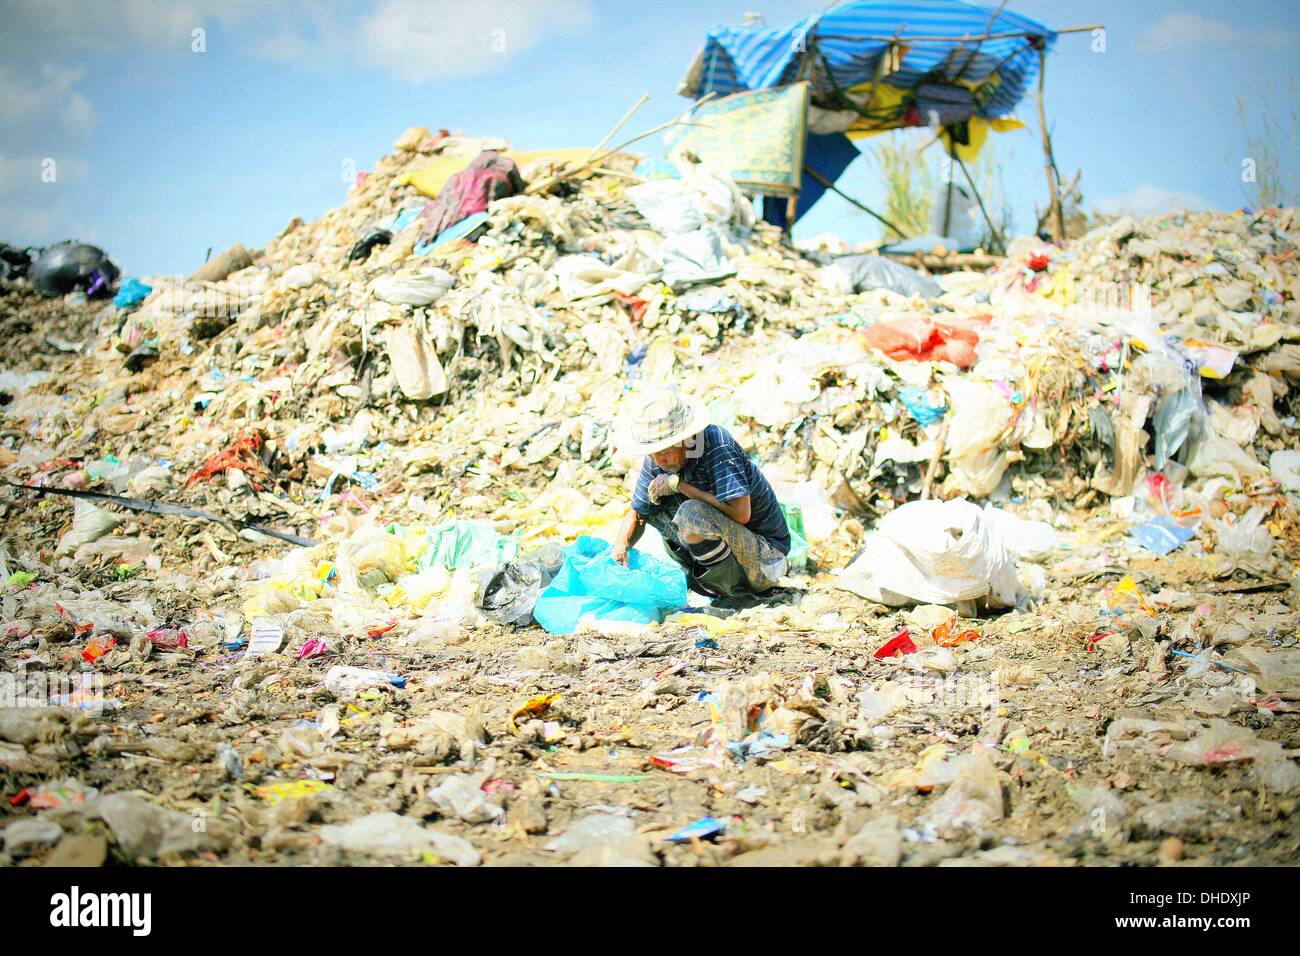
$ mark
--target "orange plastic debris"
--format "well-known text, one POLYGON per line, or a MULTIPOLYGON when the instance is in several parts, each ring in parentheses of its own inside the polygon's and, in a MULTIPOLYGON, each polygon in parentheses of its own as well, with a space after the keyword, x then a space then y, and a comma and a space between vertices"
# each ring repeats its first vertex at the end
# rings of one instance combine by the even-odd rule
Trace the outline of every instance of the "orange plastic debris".
POLYGON ((979 639, 983 635, 977 630, 972 628, 964 631, 957 632, 958 615, 954 615, 934 629, 931 635, 936 644, 945 647, 952 647, 968 641, 979 639))

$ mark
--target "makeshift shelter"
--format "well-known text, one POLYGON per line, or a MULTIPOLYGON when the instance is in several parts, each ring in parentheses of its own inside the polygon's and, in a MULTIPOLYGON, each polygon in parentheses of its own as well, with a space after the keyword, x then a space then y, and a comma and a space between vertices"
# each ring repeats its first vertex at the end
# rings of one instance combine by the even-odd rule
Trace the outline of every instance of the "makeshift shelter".
MULTIPOLYGON (((798 177, 763 188, 765 219, 786 227, 805 213, 859 154, 851 140, 905 127, 931 126, 959 165, 976 154, 990 132, 1023 126, 1012 114, 1037 76, 1041 84, 1044 56, 1061 32, 1077 32, 1089 26, 1059 32, 1023 16, 963 0, 900 2, 896 0, 857 0, 778 29, 754 25, 713 27, 678 90, 691 98, 711 97, 697 108, 695 118, 731 125, 729 140, 752 138, 759 123, 737 107, 760 91, 807 85, 803 139, 785 150, 799 157, 798 177)), ((1058 205, 1057 182, 1048 137, 1043 132, 1054 211, 1058 205)), ((690 130, 673 144, 708 158, 698 147, 700 135, 690 130)))

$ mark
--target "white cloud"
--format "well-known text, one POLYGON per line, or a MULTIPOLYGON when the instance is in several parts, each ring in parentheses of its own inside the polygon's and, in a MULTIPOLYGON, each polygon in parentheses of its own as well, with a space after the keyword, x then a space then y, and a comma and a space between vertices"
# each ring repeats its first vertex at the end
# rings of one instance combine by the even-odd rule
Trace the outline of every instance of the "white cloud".
POLYGON ((1247 35, 1225 22, 1188 12, 1173 12, 1166 15, 1150 26, 1138 39, 1136 46, 1140 53, 1160 53, 1202 45, 1244 42, 1247 35))
POLYGON ((161 49, 172 47, 179 52, 189 52, 192 30, 217 24, 231 28, 280 9, 288 12, 293 5, 289 0, 133 0, 108 7, 97 0, 44 0, 38 4, 16 4, 5 10, 7 35, 24 46, 5 45, 11 50, 26 50, 26 43, 38 41, 42 59, 46 60, 70 53, 92 52, 130 54, 142 47, 161 49))
POLYGON ((84 139, 89 133, 96 119, 93 107, 83 94, 75 88, 84 74, 83 69, 60 69, 47 64, 36 74, 26 74, 0 65, 0 124, 11 131, 16 127, 30 126, 48 132, 57 125, 51 121, 57 116, 62 132, 84 139))
POLYGON ((0 221, 5 223, 4 240, 20 246, 42 246, 58 240, 54 224, 60 213, 52 208, 38 208, 0 203, 0 221))
POLYGON ((586 0, 561 0, 543 5, 529 0, 445 0, 434 9, 415 0, 382 0, 378 7, 361 21, 358 35, 362 64, 381 68, 402 80, 417 83, 449 76, 478 74, 493 71, 516 53, 534 47, 549 35, 585 30, 591 22, 591 10, 586 0))
POLYGON ((1164 53, 1209 45, 1214 45, 1236 52, 1261 46, 1279 48, 1295 42, 1295 32, 1279 28, 1243 30, 1224 21, 1184 11, 1167 14, 1147 28, 1137 39, 1135 47, 1139 53, 1164 53))
POLYGON ((1142 184, 1122 195, 1099 199, 1092 205, 1096 211, 1108 215, 1130 215, 1138 219, 1163 215, 1178 211, 1201 211, 1214 208, 1212 203, 1195 194, 1170 190, 1150 184, 1142 184))
POLYGON ((371 8, 334 0, 134 0, 105 17, 102 5, 88 0, 47 0, 38 6, 17 6, 0 39, 0 59, 25 58, 36 45, 44 62, 87 52, 129 55, 142 49, 190 52, 191 30, 205 26, 209 51, 225 37, 253 57, 314 69, 328 63, 353 64, 381 70, 405 82, 419 83, 457 75, 475 75, 494 71, 515 55, 555 36, 584 32, 594 21, 591 0, 408 0, 380 0, 371 8), (226 28, 223 36, 213 36, 213 26, 226 28))

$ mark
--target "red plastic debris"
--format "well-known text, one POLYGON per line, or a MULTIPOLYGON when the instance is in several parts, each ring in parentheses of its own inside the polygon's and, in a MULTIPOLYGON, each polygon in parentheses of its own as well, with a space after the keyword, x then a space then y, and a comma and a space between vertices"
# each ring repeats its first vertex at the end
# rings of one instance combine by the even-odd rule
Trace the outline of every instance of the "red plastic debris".
POLYGON ((1030 269, 1036 272, 1044 271, 1050 263, 1050 256, 1044 253, 1032 254, 1029 258, 1027 262, 1030 269))
POLYGON ((93 664, 101 657, 117 646, 116 638, 110 636, 102 642, 98 639, 92 639, 83 650, 81 656, 88 663, 93 664))
POLYGON ((238 437, 229 447, 214 454, 195 472, 186 480, 187 487, 199 481, 205 480, 225 471, 236 469, 249 473, 265 473, 266 470, 258 456, 262 443, 262 436, 256 432, 238 437))
POLYGON ((175 628, 160 628, 148 632, 147 636, 152 644, 160 650, 169 650, 184 649, 188 647, 188 636, 186 632, 175 628))
POLYGON ((910 637, 909 631, 905 627, 889 641, 875 652, 874 657, 878 659, 885 659, 899 655, 916 653, 918 649, 910 637))
POLYGON ((616 293, 616 297, 620 302, 628 307, 634 321, 641 321, 648 307, 648 302, 636 296, 616 293))
POLYGON ((865 333, 871 346, 878 349, 894 360, 945 361, 960 367, 970 367, 977 359, 976 350, 979 340, 979 329, 988 322, 988 318, 960 319, 953 317, 940 322, 916 318, 908 318, 879 322, 866 329, 865 333))

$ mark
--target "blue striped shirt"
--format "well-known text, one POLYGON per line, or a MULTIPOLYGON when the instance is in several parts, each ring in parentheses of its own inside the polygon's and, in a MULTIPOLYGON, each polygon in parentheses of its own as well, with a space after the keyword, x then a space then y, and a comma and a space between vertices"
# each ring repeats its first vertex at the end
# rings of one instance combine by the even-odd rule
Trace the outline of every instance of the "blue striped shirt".
MULTIPOLYGON (((789 554, 790 536, 784 516, 773 490, 757 465, 751 461, 731 435, 720 427, 711 425, 703 433, 703 450, 697 457, 688 457, 680 474, 682 481, 714 496, 722 503, 749 495, 751 508, 750 519, 744 527, 769 540, 782 554, 789 554)), ((648 516, 663 507, 673 514, 686 497, 680 494, 661 497, 658 505, 652 504, 647 495, 648 486, 653 478, 666 472, 656 466, 650 456, 645 456, 631 504, 641 516, 648 516)))

